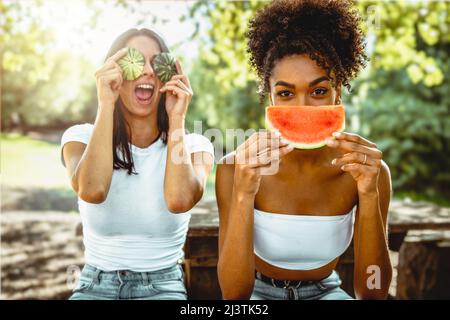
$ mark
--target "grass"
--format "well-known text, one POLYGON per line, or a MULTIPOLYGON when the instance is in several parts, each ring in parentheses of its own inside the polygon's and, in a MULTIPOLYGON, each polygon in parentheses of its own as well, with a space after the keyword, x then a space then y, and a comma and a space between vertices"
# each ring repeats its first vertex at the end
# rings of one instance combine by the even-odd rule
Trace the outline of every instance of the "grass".
POLYGON ((16 134, 0 134, 0 165, 1 179, 2 186, 9 187, 17 187, 26 188, 31 187, 36 188, 55 189, 70 189, 68 178, 65 170, 60 160, 60 152, 58 144, 38 140, 16 134))
MULTIPOLYGON (((1 182, 2 186, 8 187, 54 189, 61 189, 61 191, 71 190, 66 172, 60 160, 60 152, 58 144, 38 140, 16 134, 0 134, 0 164, 1 182)), ((215 166, 213 172, 208 176, 207 183, 205 190, 204 199, 215 199, 214 183, 215 177, 215 166)))

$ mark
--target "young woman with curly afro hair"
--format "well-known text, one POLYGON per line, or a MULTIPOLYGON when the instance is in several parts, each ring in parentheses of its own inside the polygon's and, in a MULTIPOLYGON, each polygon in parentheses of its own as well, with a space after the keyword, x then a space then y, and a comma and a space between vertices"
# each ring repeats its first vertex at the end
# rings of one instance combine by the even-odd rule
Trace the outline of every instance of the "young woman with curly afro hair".
MULTIPOLYGON (((343 132, 333 134, 324 147, 309 150, 295 149, 274 132, 257 132, 234 151, 222 159, 217 168, 216 190, 220 219, 218 275, 223 297, 229 299, 353 299, 340 287, 341 281, 335 269, 340 257, 353 241, 354 249, 354 296, 359 299, 386 299, 392 276, 392 271, 387 242, 387 218, 391 192, 391 181, 389 169, 375 143, 355 133, 343 132), (275 163, 278 167, 276 174, 264 175, 264 170, 275 163)), ((361 19, 350 1, 279 0, 272 2, 259 11, 250 23, 247 35, 250 60, 261 80, 260 93, 262 98, 268 97, 272 106, 320 106, 341 104, 342 87, 350 89, 349 82, 363 69, 367 60, 365 53, 364 36, 360 28, 361 19)))

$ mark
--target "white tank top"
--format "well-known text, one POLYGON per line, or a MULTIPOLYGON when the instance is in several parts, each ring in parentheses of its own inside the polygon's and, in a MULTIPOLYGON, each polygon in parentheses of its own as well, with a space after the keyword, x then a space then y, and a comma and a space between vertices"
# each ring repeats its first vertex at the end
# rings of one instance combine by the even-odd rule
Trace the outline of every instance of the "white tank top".
POLYGON ((319 268, 329 263, 345 252, 352 241, 355 217, 354 208, 348 213, 343 215, 331 216, 291 215, 266 212, 254 209, 254 251, 257 256, 266 262, 277 267, 290 270, 311 270, 319 268))

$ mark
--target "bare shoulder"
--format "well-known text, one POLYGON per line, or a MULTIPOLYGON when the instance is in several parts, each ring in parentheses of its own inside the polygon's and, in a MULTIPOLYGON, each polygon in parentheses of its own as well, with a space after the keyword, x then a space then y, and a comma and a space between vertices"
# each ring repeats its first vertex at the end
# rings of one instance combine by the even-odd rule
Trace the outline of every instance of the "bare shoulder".
POLYGON ((235 153, 231 152, 220 159, 217 165, 216 175, 215 182, 215 188, 216 198, 218 206, 220 219, 221 223, 223 222, 230 205, 233 190, 234 178, 234 163, 235 153))
POLYGON ((234 178, 235 164, 235 151, 229 153, 220 159, 217 164, 216 177, 216 192, 225 190, 229 191, 228 189, 232 187, 234 178))
POLYGON ((227 154, 220 159, 217 164, 217 172, 219 172, 227 174, 234 172, 235 162, 235 151, 234 151, 227 154))
POLYGON ((228 183, 233 176, 234 175, 235 159, 235 152, 233 151, 220 159, 217 164, 216 179, 216 189, 218 184, 228 183))
POLYGON ((222 157, 218 162, 218 165, 232 165, 234 168, 235 157, 236 151, 232 151, 234 152, 231 152, 222 157))

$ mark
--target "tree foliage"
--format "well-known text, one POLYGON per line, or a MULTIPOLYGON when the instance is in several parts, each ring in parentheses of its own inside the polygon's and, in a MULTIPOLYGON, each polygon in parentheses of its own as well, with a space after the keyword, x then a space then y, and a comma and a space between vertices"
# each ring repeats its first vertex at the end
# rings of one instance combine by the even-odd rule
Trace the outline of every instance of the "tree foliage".
MULTIPOLYGON (((69 52, 55 51, 53 47, 54 36, 51 30, 43 29, 40 25, 40 18, 33 14, 31 3, 11 2, 0 1, 0 6, 3 17, 0 36, 0 66, 2 80, 1 84, 2 128, 18 125, 25 131, 31 126, 55 126, 65 122, 80 121, 90 115, 91 102, 94 92, 91 87, 95 84, 91 75, 94 67, 85 59, 74 55, 69 52)), ((41 6, 41 1, 34 1, 34 8, 41 6)))
MULTIPOLYGON (((350 101, 360 119, 361 126, 359 131, 377 141, 384 152, 386 160, 392 171, 394 188, 406 194, 412 194, 417 198, 430 199, 449 206, 450 190, 450 153, 450 98, 447 93, 450 86, 450 2, 394 2, 387 5, 378 5, 380 21, 378 27, 370 30, 375 36, 371 67, 354 83, 357 93, 350 101)), ((376 4, 361 2, 360 6, 361 12, 368 13, 367 8, 376 4)))

